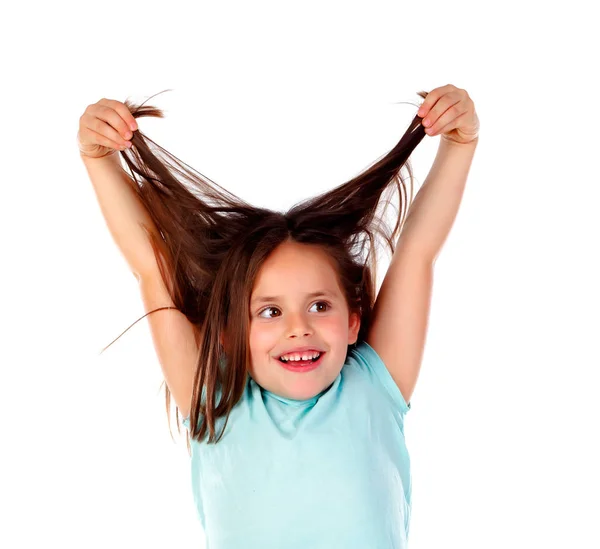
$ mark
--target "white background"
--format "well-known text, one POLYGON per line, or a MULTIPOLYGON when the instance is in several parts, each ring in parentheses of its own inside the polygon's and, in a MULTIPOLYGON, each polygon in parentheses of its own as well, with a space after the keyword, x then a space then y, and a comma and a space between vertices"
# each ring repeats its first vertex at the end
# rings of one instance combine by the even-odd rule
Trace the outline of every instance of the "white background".
MULTIPOLYGON (((185 431, 168 433, 161 373, 146 320, 141 321, 100 357, 98 352, 145 313, 136 282, 107 229, 75 143, 79 118, 87 106, 103 98, 141 100, 169 88, 148 103, 165 110, 166 119, 140 119, 141 130, 186 163, 253 204, 282 209, 350 179, 394 147, 422 102, 415 92, 452 84, 469 91, 481 122, 480 139, 456 222, 437 261, 426 351, 405 429, 412 461, 413 507, 410 548, 600 548, 598 449, 599 290, 598 149, 597 25, 583 2, 316 2, 109 2, 30 2, 5 8, 2 26, 2 177, 0 205, 2 264, 0 534, 2 548, 62 547, 70 548, 204 547, 192 499, 185 431)), ((431 167, 440 137, 426 137, 411 157, 417 191, 431 167)))

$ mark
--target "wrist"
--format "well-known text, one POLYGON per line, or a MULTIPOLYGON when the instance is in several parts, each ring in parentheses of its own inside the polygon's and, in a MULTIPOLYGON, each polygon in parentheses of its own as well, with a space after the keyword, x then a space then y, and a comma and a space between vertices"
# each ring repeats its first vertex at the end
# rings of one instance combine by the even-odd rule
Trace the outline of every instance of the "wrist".
POLYGON ((443 135, 441 137, 443 141, 451 145, 456 146, 476 146, 478 142, 478 135, 474 138, 471 140, 466 142, 462 142, 451 139, 443 135))
POLYGON ((86 159, 98 159, 107 158, 114 154, 117 151, 113 150, 110 151, 104 155, 98 156, 94 156, 87 154, 79 148, 79 153, 81 158, 86 159))

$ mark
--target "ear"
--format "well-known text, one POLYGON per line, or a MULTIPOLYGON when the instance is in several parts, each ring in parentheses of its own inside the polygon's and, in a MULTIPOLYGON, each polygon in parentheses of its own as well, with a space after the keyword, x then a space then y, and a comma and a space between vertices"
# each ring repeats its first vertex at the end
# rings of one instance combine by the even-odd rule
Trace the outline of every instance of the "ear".
POLYGON ((352 313, 349 318, 349 326, 348 343, 349 345, 354 344, 357 342, 361 322, 360 321, 360 315, 357 313, 352 313))

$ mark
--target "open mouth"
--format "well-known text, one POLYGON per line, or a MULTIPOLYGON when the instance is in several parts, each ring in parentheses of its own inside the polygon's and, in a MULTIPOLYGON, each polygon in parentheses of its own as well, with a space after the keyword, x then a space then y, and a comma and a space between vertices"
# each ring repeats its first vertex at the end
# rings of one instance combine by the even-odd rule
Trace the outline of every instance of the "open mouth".
POLYGON ((308 371, 314 369, 319 366, 323 359, 325 352, 321 352, 318 356, 313 359, 305 360, 293 360, 286 361, 280 358, 278 360, 283 367, 290 370, 295 371, 308 371))
POLYGON ((305 361, 301 360, 286 360, 280 357, 279 358, 280 361, 287 364, 298 364, 302 363, 304 364, 312 362, 316 362, 320 358, 323 353, 318 353, 318 354, 314 359, 310 359, 305 361))

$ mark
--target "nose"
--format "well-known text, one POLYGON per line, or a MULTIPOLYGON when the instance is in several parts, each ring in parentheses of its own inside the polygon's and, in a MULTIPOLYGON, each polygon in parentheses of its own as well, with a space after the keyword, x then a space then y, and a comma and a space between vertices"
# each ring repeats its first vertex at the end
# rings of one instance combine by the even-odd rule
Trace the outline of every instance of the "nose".
POLYGON ((307 335, 311 335, 313 331, 309 323, 306 318, 303 314, 298 314, 288 313, 288 323, 286 329, 287 335, 288 337, 292 336, 301 337, 307 335))

